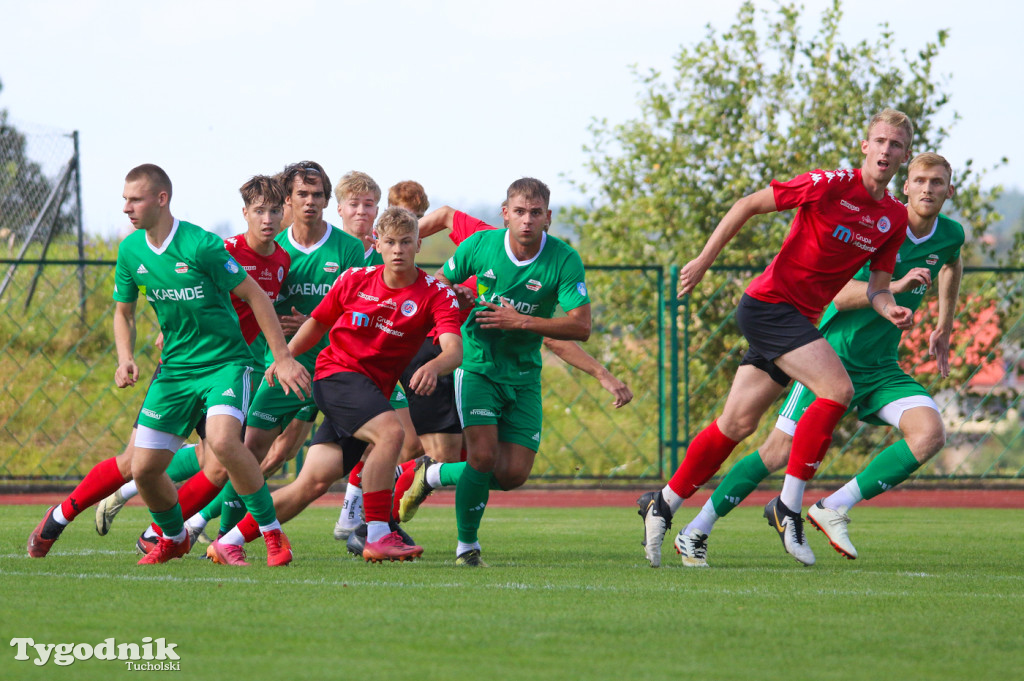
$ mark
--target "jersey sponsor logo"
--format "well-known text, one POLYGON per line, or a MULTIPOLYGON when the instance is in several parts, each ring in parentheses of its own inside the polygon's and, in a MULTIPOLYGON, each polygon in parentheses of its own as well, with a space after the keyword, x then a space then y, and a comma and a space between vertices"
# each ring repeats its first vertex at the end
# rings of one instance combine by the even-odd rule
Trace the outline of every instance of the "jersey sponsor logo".
POLYGON ((232 274, 236 274, 240 271, 240 267, 234 259, 230 258, 225 262, 224 266, 227 271, 232 274))
POLYGON ((411 300, 407 300, 402 303, 400 310, 404 316, 411 317, 417 312, 418 308, 417 304, 411 300))
POLYGON ((283 280, 284 274, 284 271, 283 266, 279 266, 277 277, 278 282, 284 281, 283 280))
POLYGON ((849 202, 844 199, 840 199, 840 204, 844 207, 855 212, 860 212, 861 208, 849 202))
POLYGON ((859 223, 864 225, 868 227, 874 227, 874 221, 872 217, 868 215, 862 215, 859 220, 859 223))
POLYGON ((377 316, 374 321, 374 327, 382 331, 387 334, 397 337, 403 337, 405 333, 392 328, 393 324, 391 320, 381 316, 377 316))
POLYGON ((890 219, 886 216, 882 216, 877 222, 877 229, 883 234, 888 232, 891 227, 890 219))
POLYGON ((147 274, 148 270, 145 268, 144 264, 140 264, 140 265, 137 270, 137 274, 147 274))
POLYGON ((382 301, 378 303, 378 307, 381 307, 392 310, 397 310, 397 304, 393 300, 389 298, 389 299, 382 301))
POLYGON ((493 411, 486 409, 474 409, 470 411, 471 416, 472 415, 490 417, 496 417, 496 415, 493 411))
POLYGON ((338 263, 331 261, 327 261, 323 267, 323 271, 327 273, 335 273, 340 269, 340 265, 338 263))
POLYGON ((232 397, 230 398, 235 398, 236 396, 233 390, 233 389, 229 388, 221 394, 223 395, 221 396, 232 397))
POLYGON ((351 317, 351 324, 356 327, 368 327, 370 322, 369 316, 363 313, 353 311, 350 313, 351 317))
POLYGON ((205 296, 202 284, 194 287, 189 287, 181 289, 170 289, 150 288, 147 292, 146 297, 150 302, 167 300, 176 301, 184 301, 204 299, 205 296))
POLYGON ((183 274, 188 272, 189 267, 188 267, 187 263, 183 262, 177 262, 175 266, 174 271, 179 274, 183 274))
POLYGON ((357 297, 367 300, 371 302, 377 302, 380 300, 379 297, 368 294, 361 291, 357 291, 357 297))
POLYGON ((273 275, 269 268, 264 268, 259 275, 259 280, 264 281, 273 281, 273 275))
POLYGON ((587 288, 584 282, 578 282, 576 286, 578 293, 582 296, 587 296, 587 288))
POLYGON ((247 272, 254 271, 256 270, 256 266, 254 265, 243 265, 243 269, 247 272))
POLYGON ((927 265, 934 265, 938 263, 939 258, 937 254, 930 254, 925 261, 927 265))
POLYGON ((479 276, 486 278, 496 279, 496 275, 494 273, 492 269, 488 269, 486 272, 479 276))
POLYGON ((837 225, 833 231, 832 236, 836 238, 845 243, 850 243, 852 236, 851 230, 841 225, 837 225))
POLYGON ((251 414, 257 418, 273 423, 276 423, 280 418, 264 412, 258 411, 252 411, 251 414))
POLYGON ((152 410, 147 408, 143 408, 141 413, 148 417, 157 420, 162 420, 162 415, 157 413, 152 410))
POLYGON ((515 309, 522 314, 532 315, 538 308, 540 304, 531 304, 525 301, 521 301, 517 302, 513 299, 500 296, 496 294, 492 294, 489 302, 500 306, 503 301, 515 309))
POLYGON ((529 279, 526 285, 526 288, 531 291, 538 291, 542 287, 542 283, 540 281, 533 279, 529 279))
POLYGON ((451 256, 447 262, 449 269, 454 269, 455 267, 455 261, 454 256, 451 256))
POLYGON ((331 284, 316 284, 307 282, 299 284, 293 284, 288 287, 288 296, 283 296, 278 299, 295 295, 314 296, 322 297, 326 296, 330 289, 331 284))

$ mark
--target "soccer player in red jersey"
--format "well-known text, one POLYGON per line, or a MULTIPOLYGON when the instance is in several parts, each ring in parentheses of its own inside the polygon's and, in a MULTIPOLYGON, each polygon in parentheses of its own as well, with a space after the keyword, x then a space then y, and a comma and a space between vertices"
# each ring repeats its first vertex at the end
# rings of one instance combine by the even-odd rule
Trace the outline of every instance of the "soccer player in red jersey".
MULTIPOLYGON (((413 559, 422 553, 422 547, 405 545, 389 525, 392 502, 393 472, 405 434, 388 400, 401 373, 430 330, 436 328, 443 353, 416 371, 409 386, 420 394, 433 392, 439 375, 449 374, 463 361, 457 299, 453 290, 415 266, 415 253, 420 249, 416 216, 404 209, 388 208, 377 223, 377 246, 385 265, 355 268, 345 271, 289 343, 290 350, 301 354, 329 331, 330 344, 317 358, 313 395, 324 416, 297 480, 274 493, 275 506, 282 521, 295 516, 351 470, 369 444, 373 445, 362 472, 363 499, 368 532, 363 558, 369 561, 413 559)), ((210 546, 208 553, 217 563, 245 565, 241 544, 258 536, 258 529, 249 515, 234 529, 210 546)), ((272 364, 266 375, 272 381, 276 367, 272 364)))
POLYGON ((718 470, 738 443, 754 432, 762 415, 793 378, 805 385, 816 397, 797 425, 782 493, 765 506, 765 516, 788 552, 805 565, 815 561, 804 535, 801 512, 804 488, 827 451, 833 431, 852 398, 853 386, 840 360, 814 324, 824 308, 865 262, 871 262, 867 298, 878 314, 903 330, 913 323, 912 311, 896 304, 889 286, 898 250, 906 234, 907 210, 886 188, 900 166, 909 160, 914 126, 905 114, 888 108, 874 116, 860 145, 864 158, 860 169, 814 170, 787 182, 773 181, 770 186, 738 200, 720 222, 698 257, 685 265, 680 273, 680 298, 693 290, 732 237, 755 215, 797 208, 792 227, 780 250, 764 272, 751 282, 737 307, 737 324, 750 346, 737 371, 722 414, 693 439, 681 464, 664 489, 642 495, 637 501, 645 527, 643 544, 652 568, 660 565, 662 541, 677 508, 718 470))

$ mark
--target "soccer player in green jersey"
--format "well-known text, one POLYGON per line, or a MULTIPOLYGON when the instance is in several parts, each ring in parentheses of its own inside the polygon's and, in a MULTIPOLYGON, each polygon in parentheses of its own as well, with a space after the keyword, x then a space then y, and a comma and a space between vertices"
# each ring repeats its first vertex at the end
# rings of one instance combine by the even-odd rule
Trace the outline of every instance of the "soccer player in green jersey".
POLYGON ((551 218, 548 186, 536 179, 523 177, 510 185, 503 213, 508 229, 479 231, 465 240, 446 263, 438 277, 447 282, 462 282, 474 274, 477 278, 476 303, 463 328, 464 361, 456 373, 456 396, 467 445, 468 463, 456 486, 456 514, 458 529, 456 565, 483 566, 478 531, 491 487, 508 490, 522 485, 529 476, 541 438, 542 422, 540 379, 542 337, 584 341, 590 336, 591 312, 581 257, 570 245, 545 232, 551 218), (565 310, 566 317, 553 317, 557 304, 565 310))
POLYGON ((241 332, 228 292, 249 303, 276 361, 287 365, 287 379, 280 379, 289 392, 309 393, 310 373, 292 358, 269 300, 257 284, 231 257, 220 238, 190 223, 176 220, 170 212, 171 184, 164 170, 148 163, 134 169, 126 176, 124 209, 136 230, 120 244, 116 273, 114 332, 119 361, 114 383, 121 388, 135 385, 139 371, 134 359, 136 301, 141 287, 157 314, 165 338, 161 372, 147 392, 136 435, 132 471, 142 497, 164 536, 140 564, 162 563, 185 554, 190 547, 174 485, 165 471, 174 453, 205 411, 207 415, 207 447, 224 465, 235 486, 249 508, 260 514, 259 524, 268 546, 268 565, 282 565, 291 562, 291 549, 277 522, 272 501, 257 462, 241 440, 241 428, 250 392, 251 354, 241 332))
MULTIPOLYGON (((870 499, 903 482, 945 445, 945 432, 938 407, 923 387, 900 369, 896 356, 902 332, 879 316, 869 305, 866 296, 868 273, 866 267, 837 295, 820 322, 824 337, 836 351, 853 382, 854 394, 850 406, 864 422, 897 427, 905 437, 879 453, 862 472, 836 492, 812 505, 808 511, 810 523, 823 532, 839 554, 854 560, 858 554, 848 535, 849 509, 864 499, 870 499)), ((949 163, 939 154, 923 153, 911 160, 903 192, 908 196, 908 234, 900 250, 891 288, 897 304, 916 310, 929 286, 937 280, 939 309, 935 330, 930 335, 929 349, 943 377, 949 374, 950 337, 963 266, 960 252, 965 232, 959 224, 940 213, 945 200, 954 194, 949 163)), ((685 567, 706 567, 707 540, 714 524, 747 497, 770 473, 787 465, 795 424, 814 397, 799 382, 791 390, 775 427, 764 444, 735 464, 694 519, 679 534, 674 543, 685 567)))

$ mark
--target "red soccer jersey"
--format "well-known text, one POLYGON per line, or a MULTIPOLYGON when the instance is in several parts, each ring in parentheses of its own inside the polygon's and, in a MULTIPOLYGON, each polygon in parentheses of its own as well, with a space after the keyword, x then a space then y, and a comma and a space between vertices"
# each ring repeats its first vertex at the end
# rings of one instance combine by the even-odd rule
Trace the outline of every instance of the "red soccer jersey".
POLYGON ((429 331, 436 327, 437 334, 452 333, 461 335, 458 303, 454 292, 446 285, 419 269, 416 282, 399 290, 390 288, 384 283, 382 265, 347 269, 336 281, 328 293, 311 314, 317 321, 331 328, 329 332, 330 344, 317 357, 315 379, 321 379, 339 372, 351 372, 365 374, 379 387, 384 395, 390 396, 401 374, 420 348, 429 331))
POLYGON ((905 237, 908 219, 905 206, 887 191, 880 201, 874 201, 862 183, 860 169, 830 171, 816 170, 799 176, 788 182, 771 181, 778 211, 798 208, 790 231, 778 253, 763 273, 753 280, 746 290, 749 295, 764 302, 783 302, 791 304, 814 322, 826 306, 867 260, 871 262, 871 270, 893 271, 898 251, 905 237))
MULTIPOLYGON (((264 257, 250 248, 243 234, 225 239, 225 247, 234 258, 259 285, 272 301, 278 297, 284 279, 290 267, 290 256, 281 246, 274 242, 275 249, 272 255, 264 257)), ((251 344, 260 332, 260 328, 249 305, 235 295, 231 295, 231 301, 238 316, 241 330, 246 342, 251 344)))

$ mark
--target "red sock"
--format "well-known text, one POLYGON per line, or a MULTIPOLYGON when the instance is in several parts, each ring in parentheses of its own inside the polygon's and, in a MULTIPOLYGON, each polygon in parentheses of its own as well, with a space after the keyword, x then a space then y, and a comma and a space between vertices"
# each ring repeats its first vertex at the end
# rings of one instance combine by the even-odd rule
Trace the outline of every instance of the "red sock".
POLYGON ((113 493, 127 481, 118 469, 116 457, 112 457, 97 464, 93 467, 82 481, 61 504, 61 511, 66 519, 71 521, 81 512, 113 493))
POLYGON ((688 498, 714 475, 731 453, 738 443, 723 435, 718 428, 717 419, 695 437, 688 448, 681 464, 668 483, 671 489, 682 498, 688 498))
POLYGON ((817 398, 807 408, 797 423, 786 473, 802 480, 810 480, 814 476, 830 445, 833 431, 847 409, 845 405, 823 398, 817 398))
POLYGON ((241 532, 246 542, 250 542, 261 536, 261 532, 258 524, 250 513, 247 513, 241 521, 236 525, 237 529, 241 532))
MULTIPOLYGON (((212 501, 219 493, 223 486, 218 486, 209 480, 203 471, 199 471, 178 489, 178 502, 181 506, 183 518, 188 520, 212 501)), ((152 526, 159 536, 163 536, 155 522, 152 526)))
POLYGON ((364 516, 367 523, 374 521, 388 522, 392 507, 392 494, 391 490, 386 489, 372 492, 368 492, 364 491, 363 498, 364 516))
POLYGON ((361 473, 364 465, 364 461, 359 461, 353 468, 350 473, 348 483, 361 488, 361 473))
MULTIPOLYGON (((400 502, 405 493, 411 486, 415 473, 415 466, 407 466, 403 464, 403 472, 394 485, 393 499, 392 518, 397 520, 399 517, 399 510, 400 502)), ((365 504, 365 493, 364 495, 364 506, 365 504)), ((410 464, 415 462, 406 462, 410 464)))

